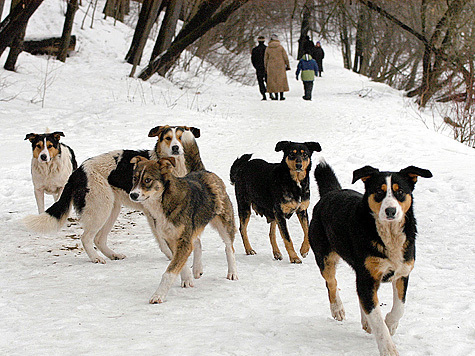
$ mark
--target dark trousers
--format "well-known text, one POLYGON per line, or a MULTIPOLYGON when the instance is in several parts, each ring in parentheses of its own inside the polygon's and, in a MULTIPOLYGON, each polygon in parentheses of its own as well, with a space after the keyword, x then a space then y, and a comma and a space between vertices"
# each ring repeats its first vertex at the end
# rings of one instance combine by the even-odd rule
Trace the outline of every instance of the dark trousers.
POLYGON ((312 96, 313 87, 314 83, 313 81, 303 81, 304 91, 304 99, 309 100, 311 100, 312 96))
POLYGON ((261 93, 264 97, 266 93, 266 83, 267 75, 265 74, 257 74, 257 79, 259 86, 260 93, 261 93))

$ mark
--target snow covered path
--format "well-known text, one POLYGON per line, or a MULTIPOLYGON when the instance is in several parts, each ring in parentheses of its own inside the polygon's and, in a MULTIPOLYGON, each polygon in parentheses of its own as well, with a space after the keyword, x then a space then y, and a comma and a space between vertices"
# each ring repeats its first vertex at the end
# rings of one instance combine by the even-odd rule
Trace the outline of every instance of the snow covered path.
MULTIPOLYGON (((0 72, 0 79, 7 83, 0 95, 14 99, 0 103, 2 173, 0 188, 0 310, 0 354, 7 355, 276 355, 378 355, 375 339, 361 330, 353 272, 343 262, 336 273, 348 320, 339 323, 331 318, 325 286, 311 253, 300 265, 291 265, 286 255, 283 261, 273 261, 265 219, 252 217, 248 234, 257 255, 246 257, 239 234, 235 242, 239 281, 226 281, 226 262, 223 245, 217 233, 209 228, 202 234, 204 274, 191 290, 173 286, 164 305, 147 304, 168 263, 153 239, 143 215, 124 209, 110 236, 110 245, 128 258, 98 266, 89 262, 78 239, 82 230, 73 222, 55 235, 46 236, 29 233, 18 223, 23 216, 36 212, 30 173, 30 145, 23 139, 27 133, 44 131, 46 127, 65 132, 64 142, 74 149, 80 162, 92 156, 118 148, 150 148, 155 142, 146 136, 150 128, 164 124, 182 124, 199 127, 203 135, 198 141, 205 166, 224 179, 234 204, 234 192, 229 183, 229 169, 235 158, 247 152, 276 163, 282 156, 273 149, 279 140, 319 141, 324 156, 334 168, 343 186, 363 191, 362 183, 350 184, 353 170, 368 164, 383 170, 398 170, 412 164, 433 171, 433 179, 420 179, 415 190, 415 209, 419 229, 416 266, 411 276, 406 311, 394 339, 401 355, 475 355, 475 244, 474 150, 428 129, 408 106, 401 93, 342 69, 338 53, 328 48, 324 76, 316 80, 312 103, 301 100, 303 85, 294 78, 295 60, 288 78, 291 88, 286 100, 261 102, 257 87, 245 87, 230 83, 216 72, 209 75, 203 83, 183 91, 157 76, 150 84, 128 78, 130 67, 121 60, 133 33, 123 25, 96 20, 95 31, 76 29, 80 40, 78 53, 64 65, 44 58, 21 54, 18 73, 0 72), (39 94, 45 75, 53 79, 46 92, 43 109, 39 94)), ((55 5, 47 2, 30 24, 29 31, 49 34, 62 23, 55 5)), ((288 223, 296 248, 301 244, 303 234, 295 216, 288 223)), ((379 290, 384 312, 390 311, 392 296, 389 284, 379 290)), ((318 198, 316 185, 312 182, 312 209, 318 198)))

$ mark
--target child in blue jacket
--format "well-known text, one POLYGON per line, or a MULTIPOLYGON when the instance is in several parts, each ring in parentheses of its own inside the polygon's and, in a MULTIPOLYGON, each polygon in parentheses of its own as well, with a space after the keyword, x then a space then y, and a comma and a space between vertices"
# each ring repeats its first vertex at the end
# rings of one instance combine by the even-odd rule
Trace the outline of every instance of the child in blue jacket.
POLYGON ((311 56, 310 54, 304 54, 300 60, 297 67, 296 76, 297 81, 299 74, 302 70, 301 80, 302 79, 304 87, 304 93, 303 100, 311 100, 311 98, 313 87, 313 82, 317 74, 318 76, 318 66, 315 60, 311 56))

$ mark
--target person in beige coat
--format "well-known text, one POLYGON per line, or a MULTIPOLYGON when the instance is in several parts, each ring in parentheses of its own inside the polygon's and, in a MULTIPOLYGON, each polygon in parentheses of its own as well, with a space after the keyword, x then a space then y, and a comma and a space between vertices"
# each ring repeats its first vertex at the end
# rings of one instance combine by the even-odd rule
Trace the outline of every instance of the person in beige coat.
POLYGON ((267 92, 270 93, 271 99, 277 100, 277 93, 280 93, 280 100, 285 100, 283 92, 289 92, 289 87, 287 79, 286 70, 290 70, 289 60, 286 52, 280 43, 277 35, 273 34, 270 39, 268 46, 265 52, 264 60, 267 76, 267 92))

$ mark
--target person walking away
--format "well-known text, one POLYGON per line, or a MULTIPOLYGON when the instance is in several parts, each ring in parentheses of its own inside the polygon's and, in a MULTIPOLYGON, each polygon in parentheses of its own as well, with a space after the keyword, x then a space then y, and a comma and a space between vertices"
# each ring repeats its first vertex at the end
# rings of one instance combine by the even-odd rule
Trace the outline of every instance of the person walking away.
POLYGON ((318 76, 321 77, 321 72, 323 72, 323 67, 322 63, 324 56, 324 51, 322 47, 321 48, 321 43, 318 41, 317 40, 315 47, 314 54, 314 58, 317 63, 319 70, 318 76))
POLYGON ((260 92, 262 96, 262 100, 267 100, 266 95, 266 83, 267 79, 266 72, 264 64, 264 57, 267 46, 264 44, 265 40, 264 36, 260 36, 257 38, 258 42, 258 46, 254 47, 251 53, 251 61, 253 66, 256 70, 256 74, 260 92))
POLYGON ((302 72, 301 77, 303 83, 304 89, 304 93, 303 100, 311 100, 315 76, 319 74, 319 68, 316 61, 312 57, 310 54, 306 53, 300 60, 297 67, 296 75, 296 79, 298 79, 300 72, 302 72))
POLYGON ((271 99, 277 100, 277 93, 280 93, 280 100, 285 100, 284 93, 289 91, 289 87, 287 79, 286 70, 290 70, 289 60, 286 52, 280 43, 277 35, 273 34, 270 39, 268 46, 265 52, 264 62, 267 76, 267 92, 271 93, 271 99), (275 98, 273 95, 275 92, 275 98))

